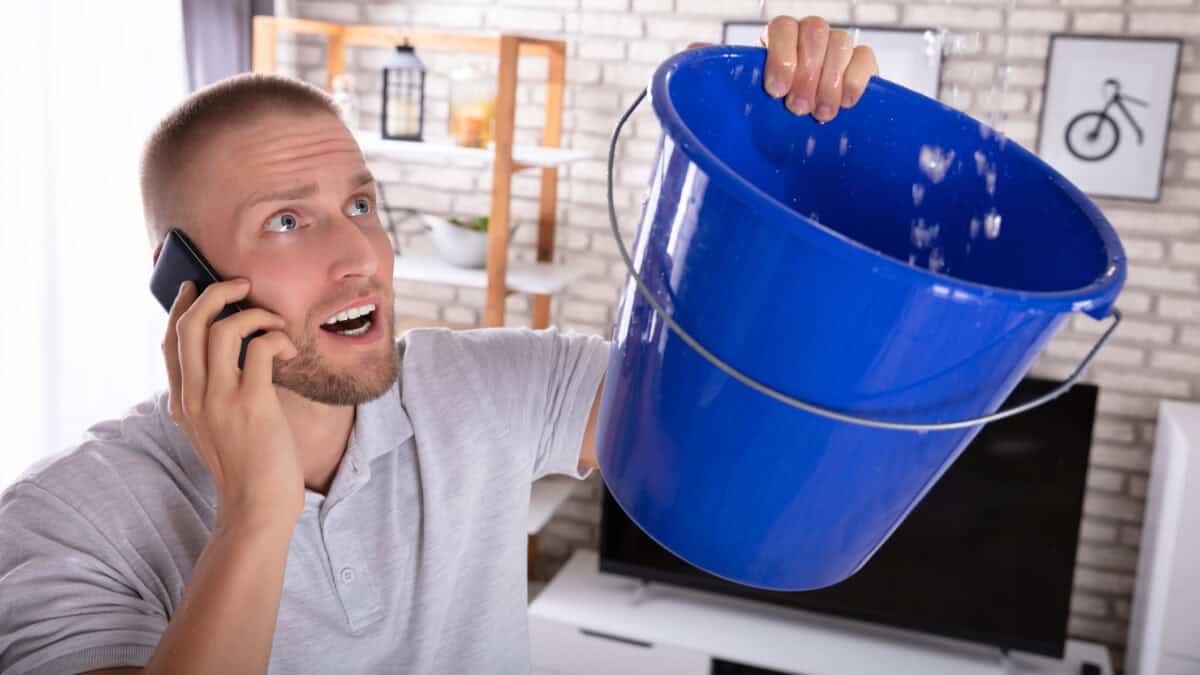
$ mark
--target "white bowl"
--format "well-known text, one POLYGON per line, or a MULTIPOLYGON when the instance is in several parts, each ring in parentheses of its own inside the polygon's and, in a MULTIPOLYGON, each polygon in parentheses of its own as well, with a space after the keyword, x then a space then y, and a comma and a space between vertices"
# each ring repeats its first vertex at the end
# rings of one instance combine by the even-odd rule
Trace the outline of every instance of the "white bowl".
MULTIPOLYGON (((444 218, 430 214, 422 214, 421 219, 430 230, 435 251, 442 260, 454 266, 476 269, 485 267, 487 256, 488 233, 469 229, 455 224, 444 218)), ((510 231, 510 237, 517 228, 513 227, 510 231)))

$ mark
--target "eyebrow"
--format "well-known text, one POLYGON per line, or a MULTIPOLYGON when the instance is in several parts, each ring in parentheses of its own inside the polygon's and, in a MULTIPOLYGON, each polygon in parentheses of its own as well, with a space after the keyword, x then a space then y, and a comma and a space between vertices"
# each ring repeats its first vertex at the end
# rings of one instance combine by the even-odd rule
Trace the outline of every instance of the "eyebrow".
MULTIPOLYGON (((307 184, 269 191, 256 193, 240 204, 235 211, 235 221, 239 219, 244 212, 257 205, 270 202, 292 201, 310 197, 317 192, 318 186, 314 183, 307 184)), ((364 170, 355 174, 349 182, 351 190, 357 189, 374 182, 375 178, 370 171, 364 170)))

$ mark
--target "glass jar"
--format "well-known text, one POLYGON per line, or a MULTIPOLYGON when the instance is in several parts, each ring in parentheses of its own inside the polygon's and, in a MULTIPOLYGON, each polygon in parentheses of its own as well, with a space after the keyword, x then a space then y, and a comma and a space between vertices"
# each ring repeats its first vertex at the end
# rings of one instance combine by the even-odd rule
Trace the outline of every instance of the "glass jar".
POLYGON ((449 134, 457 144, 466 147, 486 148, 492 144, 494 136, 496 89, 495 78, 476 67, 464 66, 450 72, 449 134))

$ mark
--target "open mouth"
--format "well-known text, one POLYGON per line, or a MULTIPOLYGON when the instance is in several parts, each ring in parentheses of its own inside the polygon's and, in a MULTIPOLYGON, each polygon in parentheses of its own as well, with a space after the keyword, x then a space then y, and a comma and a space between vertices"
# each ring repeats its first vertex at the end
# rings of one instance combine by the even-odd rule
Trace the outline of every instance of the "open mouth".
POLYGON ((362 335, 368 332, 374 321, 377 312, 373 304, 360 309, 349 310, 333 317, 321 326, 322 330, 342 336, 353 337, 362 335))

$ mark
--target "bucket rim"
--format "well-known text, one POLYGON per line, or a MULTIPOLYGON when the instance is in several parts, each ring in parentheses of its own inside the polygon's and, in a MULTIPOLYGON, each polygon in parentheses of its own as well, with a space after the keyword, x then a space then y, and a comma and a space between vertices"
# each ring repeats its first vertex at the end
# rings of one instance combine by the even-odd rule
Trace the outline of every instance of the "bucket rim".
MULTIPOLYGON (((1034 291, 983 284, 913 266, 863 244, 795 211, 744 178, 718 157, 684 124, 668 92, 669 80, 678 69, 714 60, 756 59, 755 67, 765 68, 766 48, 724 44, 687 49, 664 60, 652 75, 648 94, 663 131, 675 140, 675 147, 707 174, 710 181, 716 181, 732 192, 755 197, 770 210, 798 225, 795 233, 803 235, 810 233, 815 243, 862 260, 878 273, 927 288, 936 295, 958 302, 977 303, 997 301, 1055 313, 1083 311, 1099 320, 1107 316, 1126 279, 1126 259, 1123 247, 1112 225, 1093 202, 1058 171, 1010 138, 1006 140, 1018 162, 1032 163, 1048 175, 1052 184, 1063 192, 1091 223, 1101 239, 1107 264, 1095 281, 1077 288, 1059 291, 1034 291)), ((983 123, 967 114, 901 85, 877 76, 871 76, 866 89, 909 98, 926 105, 936 105, 950 113, 978 125, 983 123)))

